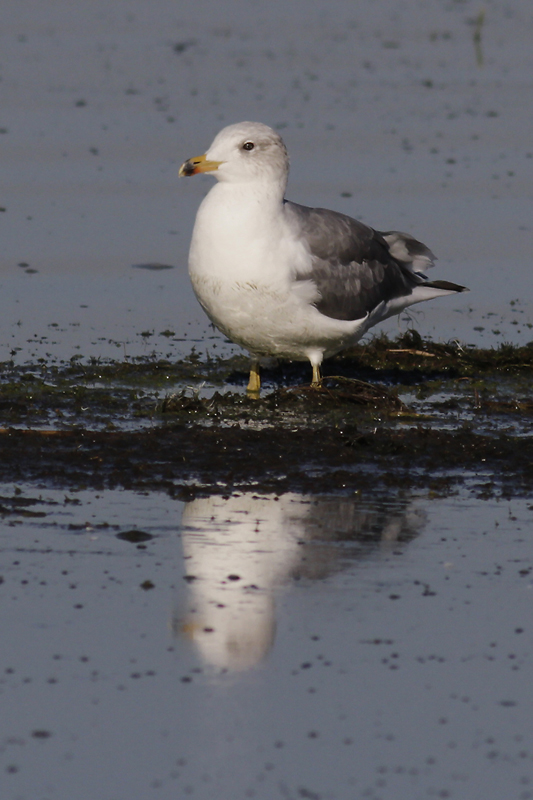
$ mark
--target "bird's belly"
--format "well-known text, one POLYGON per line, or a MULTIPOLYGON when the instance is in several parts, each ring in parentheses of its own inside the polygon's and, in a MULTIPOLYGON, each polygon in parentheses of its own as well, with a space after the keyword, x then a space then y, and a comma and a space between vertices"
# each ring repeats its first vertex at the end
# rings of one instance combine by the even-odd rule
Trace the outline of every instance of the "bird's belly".
POLYGON ((353 323, 330 319, 320 314, 314 306, 304 302, 289 287, 282 284, 265 286, 257 282, 226 281, 192 272, 191 276, 192 284, 199 301, 212 322, 232 341, 242 346, 257 356, 273 356, 298 360, 306 360, 312 351, 319 351, 327 355, 335 352, 360 337, 354 336, 353 323))
POLYGON ((193 238, 189 261, 189 273, 196 296, 212 322, 230 339, 256 355, 267 355, 298 359, 306 359, 303 346, 312 334, 311 307, 303 303, 292 290, 290 277, 293 260, 306 256, 296 248, 287 252, 279 246, 282 235, 256 238, 234 237, 233 246, 228 238, 229 227, 223 231, 217 230, 217 237, 208 234, 201 225, 193 238))
POLYGON ((202 306, 214 324, 232 341, 259 355, 285 355, 296 358, 296 354, 286 355, 287 343, 294 341, 294 325, 290 321, 297 312, 290 300, 289 293, 281 287, 266 287, 251 282, 225 281, 215 278, 192 274, 191 278, 195 292, 202 306))

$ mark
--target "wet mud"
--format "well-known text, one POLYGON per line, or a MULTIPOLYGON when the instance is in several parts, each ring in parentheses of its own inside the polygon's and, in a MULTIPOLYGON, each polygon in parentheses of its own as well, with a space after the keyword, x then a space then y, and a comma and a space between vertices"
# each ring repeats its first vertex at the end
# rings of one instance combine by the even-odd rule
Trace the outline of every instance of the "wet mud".
POLYGON ((163 490, 180 497, 254 489, 260 492, 312 491, 331 492, 411 486, 446 493, 465 483, 479 496, 526 494, 533 489, 533 395, 533 346, 481 350, 423 340, 412 331, 396 340, 380 337, 324 365, 326 377, 321 390, 310 389, 307 365, 285 364, 264 371, 261 398, 246 396, 246 358, 205 362, 192 358, 173 363, 151 359, 83 364, 78 360, 60 364, 2 364, 0 395, 0 479, 76 488, 122 487, 132 489, 163 490))

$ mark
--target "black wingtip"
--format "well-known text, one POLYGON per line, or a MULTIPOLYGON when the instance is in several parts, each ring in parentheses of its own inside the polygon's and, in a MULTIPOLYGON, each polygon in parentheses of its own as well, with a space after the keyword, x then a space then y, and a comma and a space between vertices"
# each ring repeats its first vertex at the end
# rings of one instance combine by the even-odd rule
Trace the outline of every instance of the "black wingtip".
POLYGON ((425 283, 424 286, 439 289, 446 291, 461 293, 470 291, 468 288, 448 281, 436 280, 425 283))

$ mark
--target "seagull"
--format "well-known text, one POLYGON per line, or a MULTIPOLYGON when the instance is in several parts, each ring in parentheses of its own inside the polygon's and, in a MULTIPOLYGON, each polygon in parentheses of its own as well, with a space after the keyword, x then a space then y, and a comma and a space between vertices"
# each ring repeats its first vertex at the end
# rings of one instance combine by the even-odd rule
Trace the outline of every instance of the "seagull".
POLYGON ((443 280, 430 281, 424 274, 435 258, 429 248, 408 234, 397 231, 379 232, 344 214, 327 209, 307 207, 284 199, 290 165, 287 150, 279 134, 263 123, 241 122, 222 129, 204 155, 187 159, 179 169, 180 177, 210 172, 217 180, 202 202, 197 213, 189 252, 189 273, 196 296, 211 321, 227 337, 250 352, 251 364, 248 392, 256 395, 260 389, 260 361, 267 356, 311 362, 313 387, 321 386, 321 362, 358 341, 372 326, 414 304, 440 296, 467 291, 465 287, 443 280))

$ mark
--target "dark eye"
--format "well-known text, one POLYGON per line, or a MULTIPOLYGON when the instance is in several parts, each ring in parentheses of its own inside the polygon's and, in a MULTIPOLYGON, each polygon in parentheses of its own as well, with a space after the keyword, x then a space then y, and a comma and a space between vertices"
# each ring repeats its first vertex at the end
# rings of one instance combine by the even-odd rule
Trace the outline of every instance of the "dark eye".
POLYGON ((244 150, 250 151, 254 149, 254 143, 250 141, 246 141, 242 146, 244 150))

